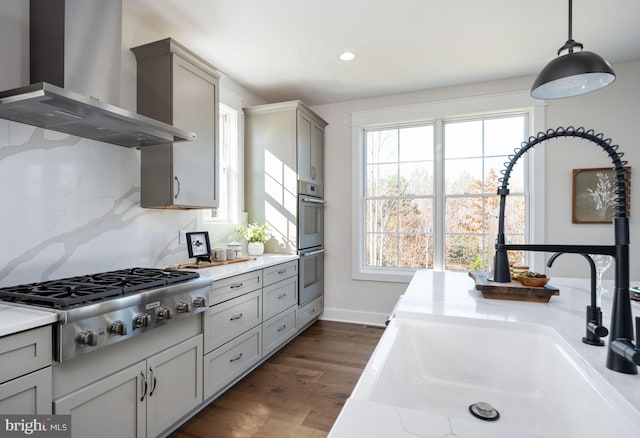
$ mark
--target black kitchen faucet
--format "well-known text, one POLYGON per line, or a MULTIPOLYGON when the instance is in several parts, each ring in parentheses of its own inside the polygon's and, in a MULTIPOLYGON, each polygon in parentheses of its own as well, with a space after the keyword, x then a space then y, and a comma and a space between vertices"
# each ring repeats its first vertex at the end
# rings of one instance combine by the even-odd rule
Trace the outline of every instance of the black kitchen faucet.
POLYGON ((627 209, 627 172, 624 166, 628 163, 622 160, 623 153, 618 153, 618 145, 611 145, 611 139, 605 139, 602 133, 597 134, 592 130, 571 127, 551 129, 531 137, 516 150, 502 171, 501 184, 497 193, 500 197, 500 208, 494 265, 494 281, 503 283, 511 281, 507 250, 519 250, 539 252, 557 252, 583 254, 600 254, 612 256, 615 260, 615 284, 611 323, 611 328, 606 365, 609 369, 628 374, 637 374, 640 361, 640 318, 636 316, 636 342, 634 343, 633 322, 629 292, 629 223, 627 209), (511 171, 519 158, 536 145, 547 140, 561 137, 573 137, 587 140, 600 146, 610 157, 614 166, 616 182, 616 206, 613 220, 614 230, 614 245, 506 244, 504 235, 506 197, 509 193, 508 184, 511 171))

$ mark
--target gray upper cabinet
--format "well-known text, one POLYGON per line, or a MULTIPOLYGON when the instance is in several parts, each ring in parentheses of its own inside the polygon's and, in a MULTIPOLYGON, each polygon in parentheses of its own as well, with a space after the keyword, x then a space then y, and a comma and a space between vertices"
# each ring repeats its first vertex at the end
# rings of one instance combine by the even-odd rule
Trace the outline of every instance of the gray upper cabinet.
POLYGON ((297 110, 297 152, 298 180, 309 182, 323 186, 324 129, 327 123, 301 106, 297 110))
POLYGON ((324 178, 323 160, 324 156, 324 130, 327 123, 301 101, 290 101, 279 103, 262 105, 244 108, 245 116, 247 159, 246 165, 260 174, 268 170, 269 162, 264 162, 275 159, 287 168, 295 172, 297 180, 304 181, 323 186, 324 178))
POLYGON ((218 173, 217 169, 218 139, 219 79, 223 76, 217 69, 172 39, 168 38, 133 48, 137 61, 137 111, 141 114, 169 124, 174 124, 196 134, 197 138, 190 142, 171 143, 143 148, 141 152, 141 207, 158 208, 213 208, 218 206, 218 173))

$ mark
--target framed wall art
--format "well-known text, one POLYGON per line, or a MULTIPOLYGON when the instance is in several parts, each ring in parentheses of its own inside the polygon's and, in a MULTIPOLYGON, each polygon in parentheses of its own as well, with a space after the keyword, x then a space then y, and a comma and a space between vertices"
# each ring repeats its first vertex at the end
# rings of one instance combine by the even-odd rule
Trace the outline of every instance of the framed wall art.
MULTIPOLYGON (((616 199, 615 188, 616 190, 615 177, 615 172, 613 168, 586 168, 584 169, 573 169, 572 212, 572 223, 579 224, 612 223, 615 211, 616 199)), ((624 167, 627 171, 627 216, 629 216, 630 206, 631 167, 624 167)))
POLYGON ((208 232, 191 232, 186 234, 187 245, 189 258, 196 258, 197 261, 211 261, 211 250, 208 232))

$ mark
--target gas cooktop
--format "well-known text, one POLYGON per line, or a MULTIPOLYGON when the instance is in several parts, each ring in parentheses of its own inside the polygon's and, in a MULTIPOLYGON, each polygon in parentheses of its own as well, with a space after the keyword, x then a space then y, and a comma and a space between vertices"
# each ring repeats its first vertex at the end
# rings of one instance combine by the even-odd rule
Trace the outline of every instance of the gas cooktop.
POLYGON ((137 267, 133 268, 80 276, 29 284, 0 288, 0 300, 55 309, 66 309, 77 306, 129 294, 148 289, 165 286, 199 277, 198 273, 193 272, 137 267))

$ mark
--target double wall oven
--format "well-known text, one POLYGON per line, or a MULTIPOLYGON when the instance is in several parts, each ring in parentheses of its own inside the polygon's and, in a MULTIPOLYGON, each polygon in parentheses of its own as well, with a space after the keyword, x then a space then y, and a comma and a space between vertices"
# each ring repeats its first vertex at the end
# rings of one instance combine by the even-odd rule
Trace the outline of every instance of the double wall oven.
POLYGON ((305 305, 323 294, 324 286, 324 210, 326 203, 324 199, 323 187, 305 182, 299 181, 298 208, 298 254, 300 258, 299 273, 299 306, 305 305))

